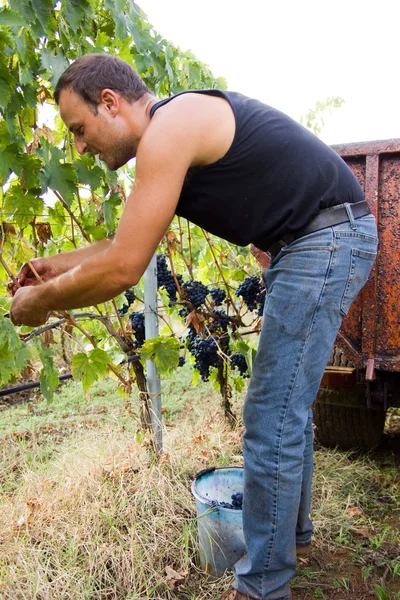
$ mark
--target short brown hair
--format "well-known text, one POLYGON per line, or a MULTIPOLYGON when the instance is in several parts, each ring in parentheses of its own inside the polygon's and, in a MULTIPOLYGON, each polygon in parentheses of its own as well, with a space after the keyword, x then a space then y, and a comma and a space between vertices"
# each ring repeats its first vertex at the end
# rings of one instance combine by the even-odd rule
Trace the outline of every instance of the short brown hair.
POLYGON ((70 65, 58 80, 54 94, 55 100, 58 105, 61 92, 65 89, 71 89, 80 96, 86 102, 93 107, 96 114, 101 90, 108 88, 114 90, 130 102, 138 100, 145 94, 151 92, 134 69, 126 62, 111 54, 92 53, 79 58, 70 65))

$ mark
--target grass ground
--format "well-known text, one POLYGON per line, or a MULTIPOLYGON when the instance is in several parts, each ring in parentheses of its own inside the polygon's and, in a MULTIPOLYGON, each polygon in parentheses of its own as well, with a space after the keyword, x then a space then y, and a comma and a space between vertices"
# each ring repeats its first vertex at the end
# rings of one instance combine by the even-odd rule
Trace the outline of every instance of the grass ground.
MULTIPOLYGON (((138 428, 136 399, 120 399, 113 381, 101 382, 85 395, 76 383, 65 384, 51 405, 36 394, 20 403, 0 405, 0 600, 137 600, 142 599, 217 600, 232 580, 230 572, 218 579, 208 578, 199 568, 196 515, 190 485, 195 473, 208 466, 241 465, 241 428, 231 431, 221 415, 219 396, 208 383, 190 387, 190 373, 183 368, 175 378, 163 381, 164 453, 158 464, 152 459, 146 437, 138 428)), ((400 458, 399 437, 388 436, 381 448, 368 456, 316 448, 313 517, 316 532, 311 556, 299 558, 296 576, 292 582, 293 599, 400 600, 400 458)), ((236 413, 240 414, 242 398, 236 397, 233 402, 236 413)), ((396 429, 396 414, 391 422, 396 429)))

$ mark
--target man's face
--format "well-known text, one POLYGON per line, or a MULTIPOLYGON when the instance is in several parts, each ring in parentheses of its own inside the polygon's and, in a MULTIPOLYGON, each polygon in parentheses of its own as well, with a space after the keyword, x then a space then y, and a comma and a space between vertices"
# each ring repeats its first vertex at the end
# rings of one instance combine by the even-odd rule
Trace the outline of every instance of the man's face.
POLYGON ((74 136, 76 147, 80 155, 90 151, 104 161, 109 169, 115 170, 125 164, 136 155, 138 141, 129 133, 129 129, 122 116, 107 102, 100 101, 97 114, 94 114, 92 106, 88 104, 76 93, 70 89, 65 89, 60 93, 59 104, 60 113, 62 119, 74 136))

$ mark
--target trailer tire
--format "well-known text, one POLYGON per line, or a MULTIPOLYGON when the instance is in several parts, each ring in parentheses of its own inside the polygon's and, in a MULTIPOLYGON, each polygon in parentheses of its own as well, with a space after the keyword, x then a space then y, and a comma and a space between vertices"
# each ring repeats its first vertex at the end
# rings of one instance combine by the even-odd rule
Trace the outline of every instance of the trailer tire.
POLYGON ((385 422, 385 411, 382 409, 374 410, 361 407, 342 406, 330 404, 325 404, 317 401, 314 405, 313 410, 316 437, 319 443, 327 447, 338 447, 345 450, 354 449, 359 449, 365 451, 370 450, 377 446, 381 440, 383 434, 385 422))

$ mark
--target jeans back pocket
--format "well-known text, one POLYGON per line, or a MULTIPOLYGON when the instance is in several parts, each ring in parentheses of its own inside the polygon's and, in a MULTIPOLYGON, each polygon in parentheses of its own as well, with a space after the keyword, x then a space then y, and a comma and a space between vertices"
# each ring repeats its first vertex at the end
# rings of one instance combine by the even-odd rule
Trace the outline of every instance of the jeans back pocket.
POLYGON ((376 252, 370 252, 352 248, 348 280, 343 295, 341 303, 341 311, 343 315, 347 314, 352 303, 367 281, 376 257, 376 252))

